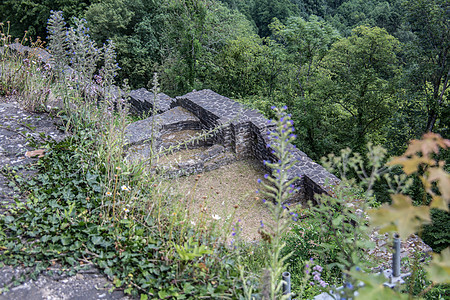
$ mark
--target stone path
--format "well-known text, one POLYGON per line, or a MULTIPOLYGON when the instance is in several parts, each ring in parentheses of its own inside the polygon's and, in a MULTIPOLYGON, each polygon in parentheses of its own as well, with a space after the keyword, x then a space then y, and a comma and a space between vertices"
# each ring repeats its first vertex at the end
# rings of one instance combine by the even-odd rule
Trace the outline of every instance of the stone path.
MULTIPOLYGON (((61 276, 42 274, 35 280, 28 280, 14 287, 7 292, 2 293, 4 285, 11 286, 15 279, 26 271, 22 268, 6 266, 0 269, 0 300, 63 300, 118 299, 125 300, 130 298, 120 291, 109 292, 112 283, 92 265, 88 270, 80 271, 74 276, 61 276)), ((38 114, 25 111, 19 108, 19 105, 10 99, 0 98, 0 166, 23 166, 37 160, 39 158, 30 158, 25 156, 27 151, 35 150, 30 145, 26 138, 33 136, 40 140, 39 132, 56 140, 61 140, 66 136, 54 126, 55 121, 44 114, 38 114)), ((15 203, 15 199, 24 200, 21 196, 9 186, 6 178, 0 174, 0 217, 4 216, 15 203)), ((26 176, 32 176, 31 172, 22 170, 22 174, 26 176)))

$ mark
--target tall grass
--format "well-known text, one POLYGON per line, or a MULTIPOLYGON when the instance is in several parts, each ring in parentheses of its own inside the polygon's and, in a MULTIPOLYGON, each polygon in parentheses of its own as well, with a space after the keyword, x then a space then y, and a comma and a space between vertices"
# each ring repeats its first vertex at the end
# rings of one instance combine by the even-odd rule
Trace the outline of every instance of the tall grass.
MULTIPOLYGON (((290 243, 286 248, 285 238, 299 218, 295 209, 285 203, 296 190, 287 174, 294 161, 287 148, 295 138, 292 120, 285 108, 272 108, 277 117, 275 130, 269 134, 270 146, 279 160, 265 163, 272 171, 264 176, 270 184, 262 184, 259 193, 271 214, 273 222, 261 222, 260 233, 263 241, 251 244, 240 238, 240 222, 232 223, 234 210, 226 221, 207 210, 207 200, 195 217, 192 212, 192 198, 174 191, 165 178, 146 171, 155 161, 157 154, 155 149, 147 161, 136 162, 126 159, 125 142, 125 129, 130 121, 126 82, 120 89, 113 86, 118 69, 113 42, 109 41, 100 48, 89 36, 85 20, 74 19, 74 27, 67 27, 61 12, 54 12, 49 20, 49 49, 53 59, 48 63, 41 62, 33 49, 42 49, 43 43, 39 39, 32 41, 25 37, 17 42, 21 45, 29 44, 31 48, 26 54, 13 49, 8 25, 1 24, 0 77, 0 91, 2 95, 15 96, 26 109, 47 111, 58 105, 58 113, 71 137, 60 143, 52 142, 46 146, 53 150, 36 165, 41 173, 36 176, 34 183, 16 180, 31 196, 27 208, 0 220, 0 248, 3 252, 0 261, 12 264, 23 262, 35 266, 39 272, 56 259, 66 266, 79 267, 81 262, 94 263, 110 278, 115 286, 132 295, 141 295, 141 299, 201 299, 284 299, 293 295, 282 295, 281 273, 287 270, 292 253, 305 260, 290 243)), ((362 262, 358 252, 363 245, 359 240, 364 230, 356 231, 350 221, 356 222, 365 230, 365 217, 356 217, 351 206, 330 214, 329 208, 345 205, 344 201, 328 201, 322 208, 314 209, 312 224, 324 222, 332 243, 321 243, 322 253, 337 245, 334 264, 340 264, 344 271, 362 262), (338 216, 342 210, 345 218, 338 216)), ((295 261, 291 268, 300 286, 295 289, 301 295, 310 276, 303 261, 295 261)), ((154 105, 159 91, 159 83, 156 75, 153 81, 154 105)), ((217 128, 196 138, 204 137, 222 129, 217 128)), ((351 196, 337 193, 339 199, 351 196)), ((315 272, 321 271, 322 266, 315 266, 315 272)), ((324 280, 316 281, 326 287, 324 280)), ((182 147, 178 145, 166 151, 182 147)), ((194 183, 191 193, 197 188, 194 183)))

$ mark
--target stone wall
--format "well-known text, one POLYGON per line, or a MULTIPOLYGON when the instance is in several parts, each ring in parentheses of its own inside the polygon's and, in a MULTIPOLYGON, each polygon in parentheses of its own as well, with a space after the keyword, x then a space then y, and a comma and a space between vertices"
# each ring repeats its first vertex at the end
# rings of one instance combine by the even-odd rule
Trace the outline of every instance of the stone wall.
MULTIPOLYGON (((223 127, 215 134, 215 142, 223 145, 227 150, 235 153, 237 159, 252 157, 256 158, 260 161, 273 161, 277 158, 272 154, 273 149, 267 147, 268 141, 267 136, 270 130, 274 128, 265 117, 255 110, 247 109, 241 104, 218 94, 210 90, 204 90, 200 91, 194 91, 183 96, 176 97, 176 104, 188 110, 198 117, 201 123, 203 129, 210 130, 219 126, 223 127)), ((326 193, 330 192, 333 184, 339 183, 339 179, 327 171, 320 165, 314 162, 303 152, 291 145, 289 150, 293 155, 296 162, 289 174, 289 178, 298 178, 293 184, 300 189, 300 193, 293 198, 308 200, 314 199, 314 194, 326 193)))
MULTIPOLYGON (((261 161, 272 161, 276 159, 272 153, 273 149, 267 146, 268 142, 267 135, 273 127, 265 117, 255 110, 247 109, 241 104, 210 90, 194 91, 183 96, 179 96, 174 99, 161 92, 155 99, 154 94, 142 88, 130 92, 129 96, 131 107, 131 112, 138 114, 150 113, 154 111, 159 113, 151 118, 133 123, 127 129, 127 137, 129 146, 141 144, 150 138, 160 139, 163 134, 171 132, 190 129, 201 130, 209 130, 216 129, 214 136, 206 144, 221 144, 226 151, 231 151, 237 159, 243 159, 251 156, 261 161), (152 125, 159 128, 152 129, 152 125)), ((293 184, 301 190, 294 198, 313 199, 316 193, 329 193, 333 184, 339 183, 339 179, 327 171, 320 165, 314 162, 304 153, 292 145, 290 149, 296 162, 289 174, 289 178, 298 178, 293 184)), ((42 49, 30 48, 16 43, 8 46, 13 50, 26 55, 39 58, 43 63, 52 63, 50 54, 42 49)), ((0 52, 7 50, 1 47, 0 52)))

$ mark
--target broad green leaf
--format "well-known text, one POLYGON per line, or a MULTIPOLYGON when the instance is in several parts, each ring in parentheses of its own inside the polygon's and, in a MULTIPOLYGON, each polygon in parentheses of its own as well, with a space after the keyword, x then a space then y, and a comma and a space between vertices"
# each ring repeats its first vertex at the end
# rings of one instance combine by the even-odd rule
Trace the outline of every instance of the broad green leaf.
POLYGON ((444 201, 444 199, 440 196, 436 196, 438 195, 434 196, 433 195, 433 199, 430 205, 430 208, 435 208, 443 210, 449 212, 449 210, 448 205, 449 205, 448 201, 444 201))
POLYGON ((430 264, 426 269, 428 271, 429 277, 434 283, 450 283, 450 246, 441 252, 441 254, 433 254, 433 258, 430 264))
POLYGON ((445 201, 447 202, 447 206, 450 201, 450 174, 449 174, 441 167, 437 168, 430 168, 429 173, 428 180, 432 182, 436 181, 439 189, 440 193, 445 201))
POLYGON ((417 231, 423 224, 430 221, 430 208, 427 206, 413 206, 411 198, 405 195, 399 194, 391 195, 392 200, 392 205, 384 205, 378 209, 373 209, 368 211, 373 226, 381 226, 381 232, 393 231, 394 230, 398 232, 402 238, 406 238, 417 231))
POLYGON ((408 299, 408 295, 399 293, 383 285, 387 280, 384 276, 366 273, 353 269, 349 273, 352 277, 357 279, 363 282, 366 285, 358 290, 359 295, 358 295, 357 299, 370 300, 376 300, 399 299, 408 299))
POLYGON ((10 223, 14 221, 14 217, 12 216, 6 216, 4 219, 5 223, 10 223))
POLYGON ((405 155, 414 155, 419 152, 426 156, 431 153, 439 153, 439 146, 444 149, 450 146, 450 140, 444 139, 438 134, 430 132, 425 134, 421 140, 412 140, 409 145, 405 155))
POLYGON ((418 171, 419 166, 422 164, 434 165, 435 161, 429 158, 425 157, 420 157, 416 155, 414 155, 410 158, 404 156, 396 157, 391 161, 386 164, 386 165, 390 166, 391 165, 401 165, 405 174, 409 175, 418 171))
POLYGON ((100 236, 93 236, 92 235, 91 240, 94 245, 99 245, 103 242, 103 238, 100 236))

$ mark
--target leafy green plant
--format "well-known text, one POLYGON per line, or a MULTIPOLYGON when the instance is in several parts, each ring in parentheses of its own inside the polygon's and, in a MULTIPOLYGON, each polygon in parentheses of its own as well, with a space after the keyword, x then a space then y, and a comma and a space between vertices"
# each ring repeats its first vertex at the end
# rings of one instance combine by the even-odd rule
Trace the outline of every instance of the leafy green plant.
POLYGON ((421 236, 425 243, 432 247, 434 252, 439 253, 450 245, 450 233, 448 229, 450 226, 450 216, 449 212, 437 209, 432 209, 430 212, 431 219, 431 223, 423 225, 423 231, 421 232, 421 236))
POLYGON ((283 250, 285 243, 282 238, 284 234, 289 231, 291 222, 298 216, 287 209, 286 202, 295 190, 293 183, 297 178, 288 179, 288 170, 292 168, 293 158, 292 154, 288 151, 288 146, 295 138, 293 123, 290 115, 286 113, 287 107, 278 108, 271 107, 277 113, 276 127, 268 135, 270 141, 269 145, 273 150, 278 161, 265 161, 265 164, 272 170, 272 174, 266 174, 265 177, 272 185, 265 184, 261 179, 259 182, 263 188, 260 192, 263 196, 268 198, 263 200, 267 205, 273 219, 274 224, 265 224, 261 221, 261 227, 260 231, 262 236, 269 244, 269 255, 267 265, 265 270, 263 270, 262 279, 264 283, 261 289, 261 297, 264 299, 281 299, 289 297, 289 295, 281 295, 281 291, 283 283, 281 276, 286 268, 286 261, 289 257, 290 253, 283 255, 283 250))
MULTIPOLYGON (((447 213, 450 198, 449 196, 450 176, 445 170, 445 161, 435 161, 434 157, 439 153, 440 148, 445 149, 450 146, 450 141, 446 140, 434 133, 428 133, 420 140, 413 140, 404 154, 391 160, 386 166, 401 165, 404 175, 399 176, 395 174, 393 180, 387 175, 384 176, 397 186, 391 193, 392 204, 386 204, 376 209, 368 210, 371 225, 376 227, 382 232, 394 231, 398 232, 401 238, 406 238, 411 234, 421 230, 422 226, 431 221, 430 214, 431 208, 439 209, 447 213), (403 193, 405 187, 411 182, 407 177, 412 174, 417 174, 421 180, 426 191, 432 200, 428 205, 414 205, 412 199, 403 193)), ((440 254, 433 254, 433 259, 425 269, 427 273, 427 280, 432 283, 419 294, 423 296, 437 284, 448 284, 450 276, 448 265, 450 251, 447 247, 440 254)), ((354 268, 350 270, 346 272, 356 279, 363 281, 366 285, 359 293, 369 299, 378 299, 382 294, 386 297, 392 297, 392 292, 382 288, 383 279, 361 273, 354 268)), ((411 276, 420 280, 420 268, 412 268, 415 273, 411 276)), ((343 165, 353 166, 358 173, 357 164, 353 164, 348 159, 343 165)), ((373 170, 372 174, 364 178, 374 178, 373 170)), ((413 289, 409 289, 409 293, 413 293, 413 289)))
POLYGON ((212 254, 213 252, 214 251, 208 250, 207 246, 202 245, 198 245, 198 242, 194 242, 191 236, 184 244, 185 245, 178 245, 174 244, 177 253, 183 261, 189 261, 202 256, 206 254, 212 254))

